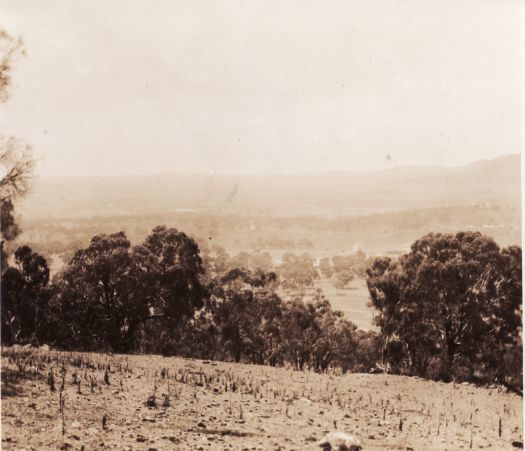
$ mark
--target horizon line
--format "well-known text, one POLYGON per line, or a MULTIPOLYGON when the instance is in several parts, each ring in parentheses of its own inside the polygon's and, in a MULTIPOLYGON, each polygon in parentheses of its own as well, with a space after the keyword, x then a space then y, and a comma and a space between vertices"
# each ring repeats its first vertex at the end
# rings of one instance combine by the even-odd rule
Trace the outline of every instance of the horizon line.
POLYGON ((425 169, 459 169, 466 168, 475 164, 485 162, 494 161, 511 157, 521 157, 520 151, 489 158, 483 158, 475 160, 465 164, 449 166, 440 164, 430 164, 426 165, 420 164, 400 164, 389 168, 373 169, 328 170, 316 172, 241 172, 237 173, 233 172, 214 172, 210 171, 190 172, 181 172, 171 171, 165 172, 143 173, 109 174, 102 175, 90 174, 52 175, 36 174, 34 178, 44 178, 48 179, 57 178, 116 178, 139 177, 150 177, 175 175, 184 176, 225 176, 229 177, 268 176, 286 176, 290 177, 344 174, 366 174, 386 172, 402 169, 412 169, 416 168, 425 169))

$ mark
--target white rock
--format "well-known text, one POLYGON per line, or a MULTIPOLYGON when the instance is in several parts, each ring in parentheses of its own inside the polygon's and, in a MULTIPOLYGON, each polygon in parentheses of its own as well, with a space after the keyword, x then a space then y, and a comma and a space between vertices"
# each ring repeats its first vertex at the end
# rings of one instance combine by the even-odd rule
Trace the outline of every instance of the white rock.
POLYGON ((349 434, 342 432, 337 431, 333 431, 328 434, 318 442, 318 446, 325 448, 338 450, 342 451, 345 450, 352 451, 356 451, 361 450, 361 444, 360 440, 353 436, 349 434))

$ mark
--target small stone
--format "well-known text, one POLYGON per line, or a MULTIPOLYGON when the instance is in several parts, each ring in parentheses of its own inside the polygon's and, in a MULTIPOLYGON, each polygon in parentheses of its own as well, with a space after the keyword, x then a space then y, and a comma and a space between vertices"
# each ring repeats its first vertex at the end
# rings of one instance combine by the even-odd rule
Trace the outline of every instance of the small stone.
POLYGON ((349 434, 342 432, 334 431, 329 433, 322 439, 318 443, 319 447, 330 449, 345 449, 353 451, 361 450, 361 442, 356 438, 349 434))
POLYGON ((146 416, 147 417, 143 417, 142 421, 147 422, 156 422, 156 420, 154 418, 146 416))

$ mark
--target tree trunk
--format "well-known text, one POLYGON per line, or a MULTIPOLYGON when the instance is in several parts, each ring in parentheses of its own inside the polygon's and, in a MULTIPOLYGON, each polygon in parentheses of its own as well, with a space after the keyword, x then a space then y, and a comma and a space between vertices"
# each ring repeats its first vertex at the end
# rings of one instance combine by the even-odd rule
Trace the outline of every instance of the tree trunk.
POLYGON ((238 363, 240 362, 242 353, 241 349, 237 347, 236 346, 233 350, 234 358, 235 362, 238 363))
POLYGON ((453 337, 448 337, 446 341, 445 372, 444 376, 446 380, 450 380, 453 375, 453 366, 454 360, 457 350, 457 345, 453 337))

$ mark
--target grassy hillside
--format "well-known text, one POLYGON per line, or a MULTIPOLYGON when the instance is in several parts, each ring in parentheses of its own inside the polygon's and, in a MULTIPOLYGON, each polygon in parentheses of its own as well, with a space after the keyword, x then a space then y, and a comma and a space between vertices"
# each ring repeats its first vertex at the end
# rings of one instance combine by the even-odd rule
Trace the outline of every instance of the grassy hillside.
POLYGON ((292 371, 287 369, 148 356, 126 356, 97 354, 59 353, 52 351, 2 348, 2 446, 4 450, 24 449, 185 449, 204 450, 245 449, 264 450, 319 449, 317 443, 328 431, 339 430, 355 435, 362 441, 363 449, 391 450, 424 449, 428 450, 493 448, 500 450, 513 449, 512 442, 522 442, 522 399, 496 388, 479 388, 469 385, 446 384, 399 376, 362 374, 332 375, 292 371), (55 392, 48 385, 52 373, 55 381, 55 392), (66 400, 60 410, 60 399, 66 400))

